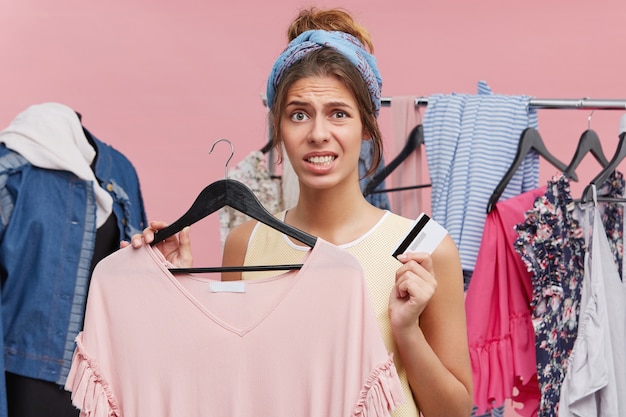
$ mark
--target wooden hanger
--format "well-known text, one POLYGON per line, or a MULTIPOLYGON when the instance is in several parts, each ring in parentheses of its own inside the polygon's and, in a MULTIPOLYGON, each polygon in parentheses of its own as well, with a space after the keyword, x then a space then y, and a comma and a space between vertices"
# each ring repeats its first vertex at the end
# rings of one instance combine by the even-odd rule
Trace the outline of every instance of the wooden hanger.
MULTIPOLYGON (((152 246, 179 232, 184 228, 204 218, 210 214, 224 207, 229 206, 305 244, 311 248, 315 246, 317 238, 278 219, 265 208, 251 190, 241 182, 227 178, 215 182, 209 185, 202 190, 188 211, 177 220, 166 228, 156 231, 152 246)), ((171 268, 170 272, 233 272, 299 269, 302 264, 292 264, 288 265, 272 265, 186 268, 171 268)), ((220 139, 213 144, 210 153, 218 142, 223 141, 230 143, 232 152, 226 163, 226 176, 227 174, 227 166, 234 153, 234 149, 232 143, 226 139, 220 139)))
MULTIPOLYGON (((504 191, 509 182, 512 178, 526 156, 533 149, 541 156, 557 168, 562 172, 566 171, 567 166, 551 154, 547 149, 538 131, 534 128, 528 127, 521 133, 516 155, 510 167, 500 182, 494 190, 489 200, 486 213, 490 213, 504 191)), ((571 173, 569 176, 572 180, 577 181, 577 177, 575 173, 571 173)))
POLYGON ((382 183, 384 179, 408 157, 421 145, 424 143, 423 125, 419 124, 412 129, 408 136, 403 148, 395 158, 389 163, 384 166, 380 171, 376 173, 366 185, 362 194, 366 196, 377 193, 406 190, 410 189, 430 187, 430 184, 412 186, 397 188, 376 190, 377 186, 382 183))

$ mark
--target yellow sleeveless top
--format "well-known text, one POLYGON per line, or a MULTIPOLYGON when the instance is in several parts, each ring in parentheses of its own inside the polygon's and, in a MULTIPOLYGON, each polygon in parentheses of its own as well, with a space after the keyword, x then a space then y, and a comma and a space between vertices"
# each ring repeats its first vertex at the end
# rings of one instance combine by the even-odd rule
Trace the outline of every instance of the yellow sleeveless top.
MULTIPOLYGON (((405 369, 392 336, 391 327, 388 312, 389 297, 395 282, 395 272, 402 264, 391 255, 410 230, 412 224, 411 220, 387 211, 374 227, 355 241, 340 246, 359 260, 365 272, 367 284, 381 333, 388 351, 393 353, 396 367, 404 390, 405 402, 395 409, 392 417, 418 417, 419 413, 410 390, 405 369)), ((311 248, 293 243, 289 238, 271 227, 259 222, 255 227, 250 238, 245 258, 245 265, 298 264, 302 262, 303 255, 311 248)), ((252 279, 276 275, 276 271, 264 271, 260 272, 243 272, 243 279, 252 279)), ((284 211, 276 215, 284 220, 284 211)))

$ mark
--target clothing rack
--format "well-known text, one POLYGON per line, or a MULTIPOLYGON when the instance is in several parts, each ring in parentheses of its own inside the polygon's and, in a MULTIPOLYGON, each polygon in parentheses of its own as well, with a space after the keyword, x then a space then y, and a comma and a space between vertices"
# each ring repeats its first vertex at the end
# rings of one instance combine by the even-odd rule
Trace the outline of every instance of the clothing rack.
MULTIPOLYGON (((626 99, 592 99, 588 98, 574 99, 544 99, 530 98, 529 105, 534 108, 541 109, 570 109, 593 110, 626 110, 626 99)), ((428 97, 416 97, 415 102, 415 106, 427 106, 428 102, 428 97)), ((381 97, 381 106, 390 106, 392 98, 388 97, 381 97)), ((264 106, 268 106, 265 94, 261 94, 261 98, 264 106)))
MULTIPOLYGON (((626 110, 626 99, 591 99, 587 98, 575 99, 541 99, 531 98, 529 101, 529 105, 534 108, 543 109, 570 109, 593 110, 626 110)), ((428 97, 417 97, 415 100, 415 106, 426 106, 428 103, 428 97)), ((381 99, 381 106, 390 106, 392 98, 382 98, 381 99)))

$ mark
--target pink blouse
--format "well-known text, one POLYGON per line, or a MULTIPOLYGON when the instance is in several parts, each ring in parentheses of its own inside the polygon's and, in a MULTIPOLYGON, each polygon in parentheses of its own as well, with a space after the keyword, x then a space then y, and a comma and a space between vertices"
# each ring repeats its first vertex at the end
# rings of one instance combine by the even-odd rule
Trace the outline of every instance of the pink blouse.
POLYGON ((474 386, 474 403, 478 407, 477 414, 481 414, 495 406, 501 406, 507 398, 522 404, 520 409, 516 409, 518 414, 526 417, 536 415, 540 397, 537 376, 534 330, 531 318, 530 300, 532 293, 531 273, 527 270, 521 258, 513 249, 517 235, 514 226, 525 219, 525 211, 532 208, 535 198, 545 194, 546 186, 498 203, 487 216, 476 264, 466 296, 466 309, 469 344, 474 386))
POLYGON ((192 416, 246 417, 255 415, 276 417, 389 416, 394 407, 403 401, 401 386, 391 356, 385 348, 366 289, 362 268, 354 257, 319 238, 318 243, 308 254, 301 269, 273 277, 247 281, 221 282, 200 274, 173 275, 159 252, 145 245, 141 249, 123 248, 97 264, 92 279, 84 329, 77 338, 77 346, 66 386, 82 416, 192 416))

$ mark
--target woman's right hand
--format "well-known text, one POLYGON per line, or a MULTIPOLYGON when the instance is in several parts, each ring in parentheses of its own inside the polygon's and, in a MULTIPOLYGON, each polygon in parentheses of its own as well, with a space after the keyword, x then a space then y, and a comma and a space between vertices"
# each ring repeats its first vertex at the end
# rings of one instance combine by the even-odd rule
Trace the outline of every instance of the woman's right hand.
MULTIPOLYGON (((192 256, 190 239, 189 235, 190 227, 188 226, 181 230, 178 234, 167 238, 155 245, 167 260, 175 266, 181 268, 192 267, 192 256)), ((142 234, 133 235, 130 243, 125 241, 120 243, 121 248, 131 245, 135 248, 139 248, 144 244, 149 244, 154 241, 155 232, 168 226, 167 223, 160 221, 151 221, 149 227, 145 228, 142 234)))

